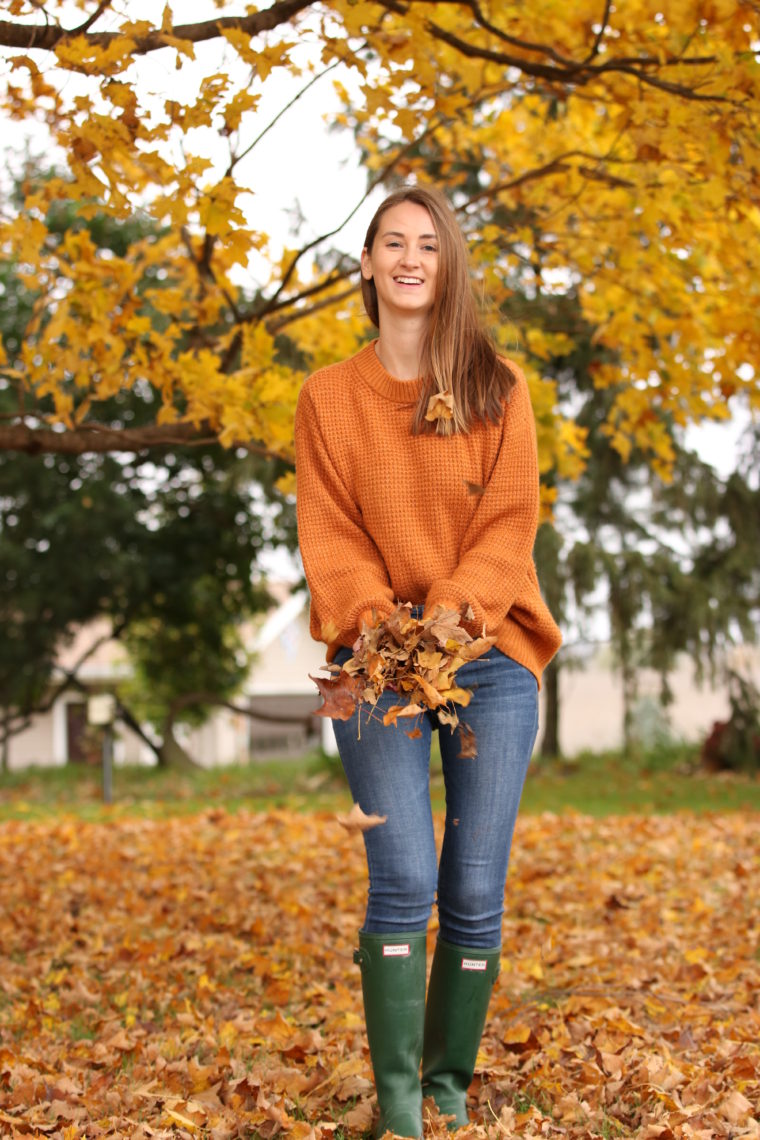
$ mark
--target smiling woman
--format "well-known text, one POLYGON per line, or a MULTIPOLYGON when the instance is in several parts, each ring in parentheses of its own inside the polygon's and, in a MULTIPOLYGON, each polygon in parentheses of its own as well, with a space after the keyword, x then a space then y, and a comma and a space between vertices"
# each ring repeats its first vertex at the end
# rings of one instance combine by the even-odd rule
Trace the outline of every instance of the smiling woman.
MULTIPOLYGON (((389 723, 394 708, 409 695, 381 685, 375 701, 334 721, 336 740, 355 803, 375 824, 364 834, 370 877, 368 905, 357 951, 380 1115, 376 1132, 420 1137, 422 1095, 430 1096, 456 1127, 468 1124, 466 1097, 499 964, 504 890, 513 827, 537 728, 537 688, 542 670, 559 646, 560 634, 541 597, 532 558, 538 515, 538 474, 535 429, 527 385, 518 367, 500 358, 479 318, 470 283, 466 244, 444 195, 415 185, 397 191, 381 204, 367 231, 361 259, 363 298, 380 336, 352 358, 312 374, 300 393, 296 418, 299 541, 311 597, 311 631, 337 668, 356 654, 345 674, 368 690, 370 647, 387 634, 405 660, 416 660, 420 624, 442 629, 445 649, 485 633, 470 660, 463 651, 448 668, 443 697, 466 704, 468 725, 458 722, 444 705, 404 708, 408 732, 389 723), (439 731, 448 815, 439 867, 433 832, 428 778, 432 732, 439 731), (440 929, 425 1001, 426 932, 436 892, 440 929), (478 758, 467 748, 474 734, 478 758)), ((445 673, 440 652, 436 680, 445 673)))
POLYGON ((424 206, 411 201, 403 201, 383 212, 379 232, 371 243, 371 248, 364 247, 361 259, 362 277, 374 291, 378 319, 387 335, 377 353, 387 368, 401 379, 417 379, 419 365, 416 349, 420 331, 424 329, 435 300, 438 271, 438 238, 429 212, 424 206), (391 341, 401 334, 407 359, 391 360, 391 341))
POLYGON ((491 338, 483 328, 472 291, 468 250, 458 223, 444 196, 435 191, 417 186, 394 191, 381 205, 369 225, 362 254, 362 295, 367 314, 380 332, 375 348, 380 362, 398 379, 423 380, 411 428, 414 434, 432 430, 444 435, 469 430, 474 420, 500 421, 503 402, 515 382, 516 368, 498 357, 491 338), (449 416, 429 417, 430 400, 449 395, 449 416))

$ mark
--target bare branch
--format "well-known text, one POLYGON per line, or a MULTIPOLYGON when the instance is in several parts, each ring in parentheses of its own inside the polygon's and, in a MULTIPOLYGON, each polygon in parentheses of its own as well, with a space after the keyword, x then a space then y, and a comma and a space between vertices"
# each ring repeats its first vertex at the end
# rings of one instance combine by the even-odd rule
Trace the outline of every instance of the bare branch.
POLYGON ((436 123, 431 123, 417 136, 401 147, 383 168, 370 182, 361 198, 340 224, 330 231, 319 236, 306 244, 293 257, 276 291, 260 312, 260 315, 267 315, 280 307, 278 303, 282 293, 290 280, 300 260, 305 254, 342 230, 355 215, 375 188, 383 182, 406 154, 437 129, 441 124, 442 120, 436 123))
POLYGON ((317 82, 332 70, 339 66, 339 61, 335 61, 316 75, 294 95, 291 99, 274 117, 252 142, 239 154, 232 159, 227 169, 225 176, 231 175, 237 163, 249 155, 256 146, 279 121, 302 97, 317 82))
POLYGON ((118 718, 140 739, 150 748, 158 760, 160 759, 161 744, 155 742, 148 733, 121 698, 117 695, 116 701, 117 713, 118 718))
POLYGON ((466 200, 464 207, 469 206, 476 202, 491 198, 499 193, 513 189, 523 184, 546 176, 550 174, 563 172, 569 169, 569 164, 566 160, 572 157, 582 157, 589 158, 593 157, 582 152, 576 151, 568 151, 558 156, 549 162, 526 172, 510 180, 486 187, 466 200))
POLYGON ((73 30, 70 34, 75 36, 87 33, 90 29, 103 13, 103 12, 111 6, 113 0, 101 0, 95 12, 81 25, 77 28, 73 30))
POLYGON ((288 325, 347 299, 358 291, 360 285, 356 284, 340 293, 327 297, 304 309, 296 309, 277 320, 266 323, 267 330, 274 334, 288 325))
MULTIPOLYGON (((527 52, 539 53, 555 61, 562 66, 571 69, 583 65, 559 53, 550 45, 524 40, 506 33, 488 20, 483 13, 477 0, 465 0, 466 4, 470 9, 475 17, 477 24, 503 42, 527 52)), ((612 0, 607 0, 608 5, 612 0)))
POLYGON ((589 65, 599 52, 600 45, 608 23, 610 15, 612 0, 605 0, 605 6, 603 15, 600 24, 599 32, 596 34, 594 42, 589 53, 582 62, 583 67, 589 65))
POLYGON ((300 301, 312 296, 346 278, 351 276, 358 271, 358 263, 353 263, 348 268, 331 273, 328 277, 308 287, 277 302, 269 302, 260 310, 255 311, 249 315, 248 320, 258 320, 296 304, 300 301))

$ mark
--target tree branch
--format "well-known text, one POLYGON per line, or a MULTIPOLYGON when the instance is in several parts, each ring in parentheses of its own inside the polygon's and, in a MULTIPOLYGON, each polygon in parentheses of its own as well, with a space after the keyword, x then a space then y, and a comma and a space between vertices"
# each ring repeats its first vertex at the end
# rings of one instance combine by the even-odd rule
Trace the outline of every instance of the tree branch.
MULTIPOLYGON (((235 713, 268 723, 297 724, 308 726, 311 722, 313 714, 303 714, 296 716, 281 714, 260 712, 224 699, 211 692, 201 691, 181 695, 171 703, 171 716, 173 721, 179 718, 183 709, 196 705, 208 705, 225 708, 235 713)), ((319 695, 315 692, 314 697, 316 702, 319 695)))
POLYGON ((118 717, 122 722, 126 726, 151 749, 157 760, 160 760, 161 743, 157 743, 150 737, 131 711, 117 695, 116 705, 118 717))
POLYGON ((101 0, 95 12, 81 25, 70 33, 75 36, 86 34, 89 30, 100 17, 106 9, 111 6, 113 0, 101 0))
POLYGON ((279 121, 308 91, 311 87, 328 73, 339 66, 339 61, 335 61, 317 74, 296 93, 286 105, 282 107, 274 117, 242 152, 232 158, 225 173, 225 177, 232 174, 236 165, 251 153, 256 146, 279 121))
MULTIPOLYGON (((549 59, 555 60, 555 64, 532 61, 519 54, 511 54, 470 42, 427 19, 425 26, 430 35, 451 47, 465 57, 497 63, 506 68, 515 68, 523 74, 561 85, 571 84, 581 86, 608 72, 630 74, 641 81, 688 100, 741 105, 726 96, 698 94, 692 87, 658 78, 648 73, 648 68, 662 68, 670 66, 701 66, 718 62, 716 56, 707 56, 686 59, 681 56, 670 57, 663 61, 654 56, 613 58, 597 64, 590 63, 598 54, 599 37, 586 59, 577 61, 567 59, 548 46, 517 39, 500 30, 483 17, 476 0, 461 0, 473 12, 476 22, 500 40, 529 52, 539 52, 549 59)), ((411 5, 395 0, 382 0, 383 6, 396 14, 405 15, 411 5)), ((427 3, 435 0, 411 0, 411 3, 427 3)))
MULTIPOLYGON (((0 427, 0 451, 17 451, 32 455, 45 454, 79 455, 121 452, 130 453, 166 448, 212 446, 218 444, 217 434, 208 423, 197 426, 187 423, 160 425, 152 424, 137 428, 116 428, 101 424, 84 422, 76 428, 63 431, 49 428, 31 428, 22 423, 0 427)), ((291 464, 292 458, 253 440, 241 440, 234 445, 268 459, 282 459, 291 464)))
MULTIPOLYGON (((562 55, 549 45, 520 39, 505 32, 489 21, 483 13, 477 0, 465 0, 466 6, 470 8, 475 18, 477 24, 501 41, 526 52, 539 53, 567 68, 573 68, 585 65, 562 55)), ((591 54, 586 62, 596 53, 592 48, 591 54)), ((607 12, 611 1, 607 0, 607 12)))
POLYGON ((342 230, 355 215, 375 188, 383 182, 406 154, 436 130, 441 123, 429 123, 422 132, 399 149, 392 158, 370 182, 360 200, 338 226, 310 241, 294 255, 275 292, 270 299, 259 312, 259 316, 266 316, 280 307, 279 300, 294 272, 299 261, 305 254, 342 230))
POLYGON ((281 299, 275 303, 273 298, 260 310, 255 311, 248 316, 247 320, 258 320, 294 305, 299 301, 312 296, 356 273, 360 267, 357 262, 343 270, 334 271, 326 278, 311 286, 305 288, 297 293, 281 299))
POLYGON ((288 325, 340 302, 355 294, 360 286, 356 284, 338 294, 327 297, 304 309, 296 309, 277 320, 266 323, 268 331, 275 334, 288 325))
POLYGON ((546 164, 528 171, 510 180, 486 187, 466 200, 463 206, 467 207, 478 201, 491 198, 501 192, 513 189, 527 182, 535 180, 554 173, 560 173, 566 171, 569 167, 567 159, 574 157, 592 158, 584 152, 574 151, 568 151, 559 155, 546 164))
MULTIPOLYGON (((225 16, 191 24, 177 25, 171 29, 171 37, 197 43, 217 38, 224 28, 237 29, 253 37, 289 21, 301 11, 312 6, 314 0, 278 0, 270 8, 243 16, 225 16)), ((82 35, 92 47, 107 48, 113 41, 123 38, 123 32, 98 32, 82 31, 88 24, 72 29, 66 29, 58 25, 37 25, 21 24, 10 21, 0 21, 0 46, 22 49, 54 50, 61 40, 82 35)), ((165 35, 158 28, 145 36, 136 38, 132 55, 142 55, 167 47, 165 35)))
POLYGON ((110 428, 101 424, 83 423, 73 430, 59 431, 48 428, 30 428, 26 424, 19 423, 9 426, 0 426, 0 451, 19 451, 32 455, 46 453, 77 455, 118 451, 138 451, 150 448, 201 445, 214 443, 217 437, 206 428, 205 435, 200 427, 185 423, 162 425, 151 424, 138 428, 110 428))
POLYGON ((116 628, 116 633, 112 630, 100 636, 85 649, 70 669, 57 667, 63 678, 48 692, 46 699, 23 713, 17 713, 13 716, 8 716, 1 722, 0 745, 29 726, 33 716, 48 712, 63 693, 70 687, 83 688, 77 676, 79 669, 96 651, 101 646, 119 634, 123 628, 123 624, 116 628))
POLYGON ((599 52, 600 45, 609 21, 612 0, 605 0, 604 12, 600 24, 599 31, 596 35, 591 50, 582 62, 583 66, 589 65, 599 52))

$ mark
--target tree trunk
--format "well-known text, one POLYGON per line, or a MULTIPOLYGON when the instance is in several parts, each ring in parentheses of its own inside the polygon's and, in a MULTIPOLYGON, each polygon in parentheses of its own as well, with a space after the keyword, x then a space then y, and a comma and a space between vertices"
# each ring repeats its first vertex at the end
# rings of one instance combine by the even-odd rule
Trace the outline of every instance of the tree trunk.
POLYGON ((559 740, 559 716, 560 712, 559 671, 558 659, 555 657, 546 668, 543 678, 545 719, 543 733, 539 749, 540 756, 547 759, 556 758, 561 755, 559 740))
POLYGON ((164 723, 162 731, 162 741, 157 751, 158 764, 162 767, 169 767, 181 769, 196 769, 201 767, 178 741, 174 734, 174 725, 173 718, 169 717, 164 723))
POLYGON ((623 705, 623 751, 626 756, 631 756, 637 744, 634 727, 634 710, 638 695, 638 671, 634 662, 629 640, 626 636, 621 643, 621 666, 623 705))
MULTIPOLYGON (((561 560, 562 540, 556 528, 551 523, 545 523, 539 529, 534 552, 542 592, 550 610, 557 620, 561 620, 564 610, 566 583, 561 560)), ((553 758, 561 755, 559 740, 560 696, 559 691, 559 662, 556 655, 546 668, 543 679, 545 722, 539 752, 542 757, 553 758)))

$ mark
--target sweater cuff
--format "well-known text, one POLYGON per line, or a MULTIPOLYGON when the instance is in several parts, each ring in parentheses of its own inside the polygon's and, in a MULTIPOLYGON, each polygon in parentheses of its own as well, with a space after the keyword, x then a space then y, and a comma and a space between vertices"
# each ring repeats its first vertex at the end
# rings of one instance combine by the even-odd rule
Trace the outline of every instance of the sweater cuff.
POLYGON ((390 614, 391 610, 380 610, 376 607, 371 607, 360 612, 357 622, 360 633, 364 624, 371 628, 379 624, 390 614))
POLYGON ((469 620, 461 619, 462 626, 474 637, 478 637, 482 635, 486 622, 486 615, 480 603, 472 596, 468 596, 455 582, 448 580, 437 580, 431 586, 426 598, 423 619, 430 618, 438 605, 446 609, 461 612, 469 606, 472 610, 474 616, 469 620))
POLYGON ((368 601, 364 601, 350 610, 347 616, 346 633, 352 645, 361 632, 363 623, 372 626, 377 624, 392 613, 394 608, 386 598, 375 598, 368 601))

